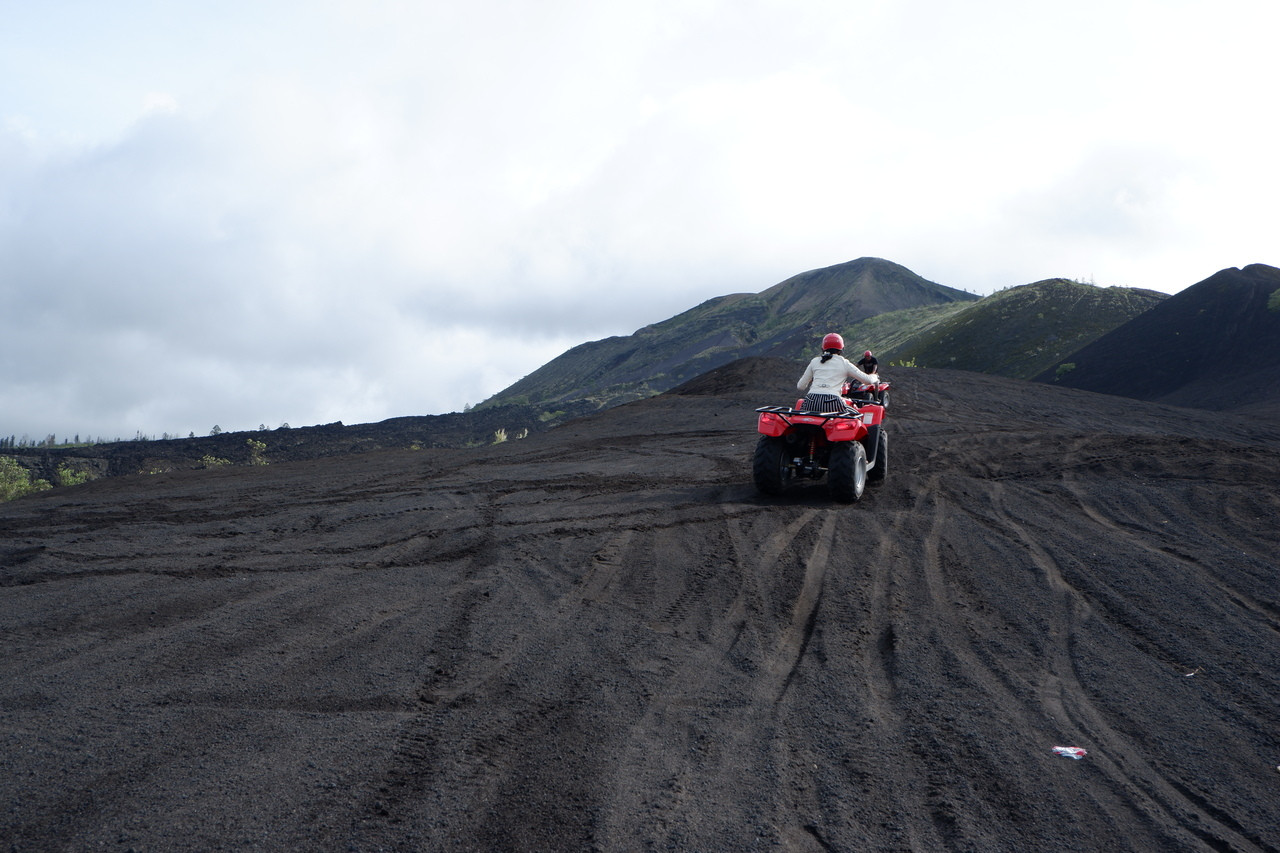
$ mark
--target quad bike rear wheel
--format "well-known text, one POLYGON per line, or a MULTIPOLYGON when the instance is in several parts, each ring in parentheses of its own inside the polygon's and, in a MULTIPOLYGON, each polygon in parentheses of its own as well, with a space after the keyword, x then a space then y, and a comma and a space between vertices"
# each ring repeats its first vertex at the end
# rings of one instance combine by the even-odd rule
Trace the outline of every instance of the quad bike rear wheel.
POLYGON ((786 451, 786 442, 781 438, 762 436, 758 442, 753 461, 753 479, 758 490, 769 495, 780 495, 793 477, 786 451))
POLYGON ((834 499, 841 502, 854 502, 860 499, 865 489, 868 475, 866 454, 862 444, 857 441, 833 443, 830 448, 827 474, 829 489, 834 499))

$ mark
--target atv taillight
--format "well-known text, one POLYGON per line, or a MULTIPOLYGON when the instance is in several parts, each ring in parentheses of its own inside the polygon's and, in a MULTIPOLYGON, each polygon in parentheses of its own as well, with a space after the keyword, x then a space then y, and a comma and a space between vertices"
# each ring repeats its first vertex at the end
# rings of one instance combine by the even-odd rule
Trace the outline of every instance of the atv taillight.
POLYGON ((758 432, 765 435, 776 437, 783 435, 788 428, 789 424, 782 416, 771 412, 761 412, 758 422, 758 432))
POLYGON ((865 431, 861 418, 833 418, 824 425, 826 437, 830 441, 844 442, 858 440, 865 431))

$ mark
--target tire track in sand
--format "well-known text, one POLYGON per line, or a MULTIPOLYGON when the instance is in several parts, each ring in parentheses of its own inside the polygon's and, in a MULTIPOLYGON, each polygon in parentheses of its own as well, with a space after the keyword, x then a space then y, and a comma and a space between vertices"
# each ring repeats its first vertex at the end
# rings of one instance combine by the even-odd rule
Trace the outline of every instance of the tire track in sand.
MULTIPOLYGON (((767 679, 762 680, 760 693, 763 698, 769 698, 774 706, 783 699, 812 636, 823 592, 838 516, 838 510, 827 510, 814 546, 805 562, 802 585, 791 611, 791 617, 766 664, 767 679)), ((766 552, 762 556, 758 572, 771 563, 770 555, 766 552)))
MULTIPOLYGON (((612 802, 606 817, 604 837, 625 845, 643 843, 698 847, 719 836, 739 834, 748 818, 726 803, 717 813, 718 827, 690 824, 689 813, 703 811, 743 776, 759 779, 761 799, 770 800, 777 795, 767 780, 779 775, 778 756, 787 750, 779 745, 774 716, 807 646, 818 610, 838 514, 828 510, 804 563, 800 590, 786 620, 774 623, 771 579, 800 562, 795 544, 823 510, 809 508, 754 546, 739 514, 726 508, 723 529, 730 545, 722 571, 738 574, 737 591, 681 659, 673 662, 628 735, 614 775, 612 802), (706 735, 712 719, 721 736, 710 742, 706 735)), ((762 801, 757 808, 769 811, 762 801)))
MULTIPOLYGON (((419 688, 417 712, 403 724, 382 776, 366 785, 357 797, 352 817, 367 837, 394 840, 396 824, 427 805, 445 783, 467 808, 442 815, 439 824, 466 825, 474 819, 472 812, 499 798, 505 785, 512 784, 506 773, 495 772, 500 763, 493 753, 520 744, 534 744, 546 739, 560 700, 572 706, 575 698, 556 691, 554 699, 538 691, 530 691, 522 673, 536 662, 548 660, 547 646, 557 644, 586 607, 605 603, 617 592, 622 571, 632 553, 637 530, 628 528, 611 533, 593 553, 579 577, 557 599, 543 603, 539 629, 508 636, 500 627, 506 620, 494 619, 487 589, 500 584, 501 572, 492 554, 466 556, 461 569, 468 578, 456 587, 456 605, 446 609, 460 615, 440 628, 430 645, 441 649, 433 672, 419 688), (476 703, 494 701, 502 695, 519 710, 492 716, 484 725, 461 727, 458 711, 476 703), (454 642, 469 650, 463 654, 442 651, 454 642)), ((548 674, 553 683, 570 675, 554 670, 548 674)), ((537 608, 538 604, 526 601, 521 607, 537 608)), ((486 505, 486 514, 496 511, 486 505)))
POLYGON ((1233 820, 1186 792, 1185 788, 1158 771, 1125 736, 1112 727, 1089 697, 1077 675, 1071 655, 1078 624, 1092 612, 1086 598, 1066 580, 1056 560, 1025 527, 1015 521, 1005 507, 1007 498, 1001 485, 993 483, 992 506, 1001 525, 1025 545, 1033 563, 1042 574, 1055 607, 1051 609, 1051 649, 1047 669, 1036 692, 1040 706, 1049 717, 1061 725, 1062 732, 1091 744, 1090 757, 1108 778, 1121 798, 1098 804, 1115 819, 1125 820, 1125 809, 1138 809, 1155 823, 1178 835, 1183 829, 1214 849, 1263 850, 1255 840, 1244 836, 1233 820), (1187 812, 1195 817, 1190 822, 1184 818, 1187 812))
MULTIPOLYGON (((872 640, 863 653, 875 738, 880 743, 902 742, 913 711, 903 703, 917 700, 898 684, 901 654, 912 653, 912 667, 931 657, 944 665, 951 680, 967 681, 990 694, 992 708, 1019 709, 1016 729, 1077 740, 1090 746, 1090 757, 1106 776, 1115 795, 1096 802, 1117 826, 1131 821, 1134 814, 1193 847, 1203 844, 1216 849, 1263 850, 1257 839, 1244 836, 1235 822, 1158 772, 1128 740, 1109 725, 1076 676, 1072 653, 1079 627, 1093 612, 1088 600, 1066 580, 1060 566, 1031 531, 1018 523, 1007 507, 1012 499, 1003 483, 990 483, 990 505, 948 500, 939 478, 933 477, 922 487, 911 511, 900 517, 915 520, 908 529, 895 522, 882 534, 871 580, 867 627, 872 640), (943 551, 951 515, 964 514, 1026 552, 1044 584, 1048 629, 1045 670, 1037 683, 1026 685, 1018 674, 1004 671, 952 603, 960 588, 948 578, 943 551), (929 614, 928 624, 897 625, 894 618, 904 596, 917 599, 907 608, 915 614, 929 614), (918 566, 922 577, 913 585, 895 578, 892 566, 918 566), (904 645, 910 632, 927 632, 924 646, 938 650, 929 654, 904 645), (897 551, 903 537, 918 543, 918 551, 904 561, 897 551)), ((909 849, 945 849, 957 830, 947 812, 947 791, 930 789, 892 791, 904 812, 928 816, 933 824, 909 823, 901 829, 909 849)), ((885 760, 931 763, 933 758, 907 750, 885 760)))
MULTIPOLYGON (((913 850, 947 849, 938 823, 904 819, 903 815, 931 815, 925 792, 917 786, 897 784, 899 774, 891 771, 891 765, 919 762, 919 757, 903 746, 910 742, 908 712, 900 695, 901 644, 915 626, 900 623, 904 597, 920 587, 910 576, 916 566, 934 561, 942 515, 936 496, 939 479, 935 474, 917 488, 910 507, 889 517, 889 525, 881 527, 873 558, 869 562, 869 578, 863 630, 867 638, 859 668, 865 680, 871 743, 877 744, 875 779, 885 789, 876 801, 894 803, 894 812, 867 816, 864 820, 877 820, 886 826, 893 826, 903 848, 913 850), (927 501, 934 503, 924 535, 920 536, 919 523, 927 501)), ((923 769, 909 775, 917 779, 927 777, 923 769)))
POLYGON ((1084 486, 1073 472, 1065 472, 1063 479, 1063 485, 1074 500, 1078 509, 1093 523, 1099 526, 1112 538, 1126 542, 1139 551, 1151 554, 1161 561, 1171 561, 1177 564, 1181 572, 1195 574, 1206 579, 1207 584, 1212 587, 1222 587, 1229 590, 1232 602, 1255 617, 1273 631, 1280 633, 1280 622, 1274 609, 1228 583, 1228 578, 1209 573, 1201 563, 1177 553, 1172 549, 1154 544, 1139 531, 1111 520, 1091 504, 1084 486))

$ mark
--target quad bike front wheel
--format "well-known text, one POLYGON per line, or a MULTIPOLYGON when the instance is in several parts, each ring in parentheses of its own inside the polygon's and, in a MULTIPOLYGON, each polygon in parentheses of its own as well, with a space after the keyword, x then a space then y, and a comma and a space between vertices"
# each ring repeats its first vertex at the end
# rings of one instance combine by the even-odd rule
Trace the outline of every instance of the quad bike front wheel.
POLYGON ((828 485, 833 498, 841 502, 854 502, 860 499, 865 489, 868 475, 866 454, 862 444, 857 441, 833 443, 830 448, 828 466, 828 485))
POLYGON ((786 451, 786 442, 781 438, 762 436, 758 441, 753 460, 753 477, 755 485, 760 492, 770 495, 780 495, 793 477, 786 451))

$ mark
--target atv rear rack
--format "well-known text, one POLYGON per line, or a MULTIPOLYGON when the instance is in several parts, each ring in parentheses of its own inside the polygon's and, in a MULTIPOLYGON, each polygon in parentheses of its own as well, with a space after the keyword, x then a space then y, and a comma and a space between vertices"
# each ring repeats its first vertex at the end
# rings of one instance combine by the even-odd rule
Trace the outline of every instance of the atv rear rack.
POLYGON ((863 418, 863 413, 856 410, 846 412, 824 413, 806 410, 798 410, 791 407, 781 406, 767 406, 758 408, 754 411, 761 413, 767 413, 785 416, 797 416, 816 417, 830 419, 854 419, 859 420, 863 418))

